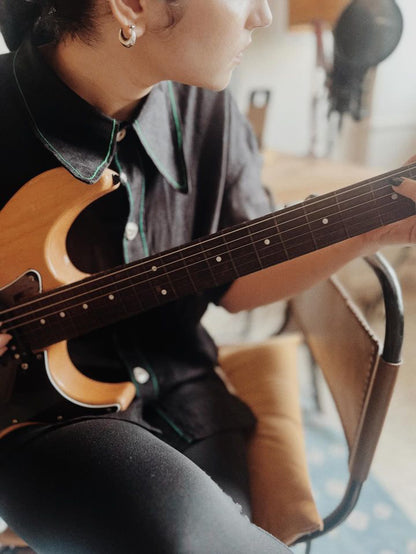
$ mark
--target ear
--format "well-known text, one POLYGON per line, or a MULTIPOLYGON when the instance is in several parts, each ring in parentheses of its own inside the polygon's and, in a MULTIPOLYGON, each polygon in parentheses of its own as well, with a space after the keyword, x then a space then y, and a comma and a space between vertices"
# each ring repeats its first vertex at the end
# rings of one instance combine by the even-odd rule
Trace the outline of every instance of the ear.
POLYGON ((146 0, 108 0, 113 16, 118 23, 125 36, 129 36, 130 32, 129 27, 134 24, 135 30, 138 37, 142 36, 146 30, 146 0))

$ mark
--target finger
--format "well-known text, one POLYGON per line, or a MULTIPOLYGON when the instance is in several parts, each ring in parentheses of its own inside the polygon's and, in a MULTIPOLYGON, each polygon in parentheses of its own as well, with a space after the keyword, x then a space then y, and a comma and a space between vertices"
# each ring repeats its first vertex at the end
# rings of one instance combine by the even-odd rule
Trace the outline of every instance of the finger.
POLYGON ((412 163, 416 162, 416 155, 414 155, 405 162, 405 165, 408 165, 412 163))
POLYGON ((405 178, 400 185, 395 186, 391 187, 398 193, 409 198, 415 202, 416 202, 416 181, 411 179, 407 179, 405 178))
POLYGON ((7 347, 1 347, 0 350, 0 356, 1 356, 7 351, 7 347))

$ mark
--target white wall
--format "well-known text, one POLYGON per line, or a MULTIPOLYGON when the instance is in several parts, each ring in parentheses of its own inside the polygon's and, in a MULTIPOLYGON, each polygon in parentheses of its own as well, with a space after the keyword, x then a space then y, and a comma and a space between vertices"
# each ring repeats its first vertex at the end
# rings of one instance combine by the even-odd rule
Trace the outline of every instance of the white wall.
MULTIPOLYGON (((265 134, 265 145, 286 152, 303 155, 308 153, 310 142, 310 102, 313 90, 315 45, 312 31, 295 32, 286 30, 287 0, 270 0, 275 17, 272 28, 257 32, 251 49, 246 52, 243 62, 236 72, 233 88, 240 106, 245 111, 250 91, 254 88, 269 87, 273 92, 265 134)), ((336 149, 336 156, 374 166, 391 167, 400 164, 416 151, 416 67, 412 58, 416 48, 416 34, 412 23, 416 21, 416 0, 397 0, 404 17, 405 25, 403 37, 398 47, 390 57, 378 66, 374 91, 372 117, 358 127, 347 121, 341 142, 336 149), (360 143, 365 142, 365 148, 356 149, 357 137, 360 143)))

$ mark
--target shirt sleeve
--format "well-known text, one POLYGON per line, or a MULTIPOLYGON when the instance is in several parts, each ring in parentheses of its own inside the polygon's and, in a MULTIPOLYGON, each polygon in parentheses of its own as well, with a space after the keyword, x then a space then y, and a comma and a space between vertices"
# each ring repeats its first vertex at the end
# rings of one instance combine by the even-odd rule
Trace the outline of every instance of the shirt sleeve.
POLYGON ((258 149, 257 140, 249 122, 239 110, 231 95, 228 95, 227 103, 228 123, 226 129, 228 148, 227 175, 220 220, 220 228, 226 227, 262 216, 272 211, 273 206, 270 194, 266 190, 261 181, 262 159, 258 149))
MULTIPOLYGON (((262 184, 261 178, 262 160, 255 135, 249 122, 240 111, 230 93, 226 93, 225 112, 226 121, 225 130, 225 139, 227 146, 227 166, 226 179, 219 223, 219 230, 224 228, 260 217, 270 212, 275 208, 270 194, 262 184)), ((228 283, 209 291, 209 300, 218 304, 220 300, 232 283, 228 283)))

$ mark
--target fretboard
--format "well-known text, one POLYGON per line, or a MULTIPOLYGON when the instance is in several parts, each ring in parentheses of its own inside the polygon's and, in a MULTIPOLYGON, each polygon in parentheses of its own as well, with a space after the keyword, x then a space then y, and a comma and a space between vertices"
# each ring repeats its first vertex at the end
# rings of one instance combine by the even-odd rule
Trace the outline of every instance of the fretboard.
POLYGON ((17 330, 33 351, 65 339, 69 339, 191 294, 197 293, 229 282, 237 278, 295 258, 416 214, 414 202, 394 192, 392 188, 394 177, 416 177, 416 163, 303 202, 248 222, 243 223, 162 253, 104 272, 96 274, 83 280, 42 294, 8 311, 3 327, 10 330, 17 330))

